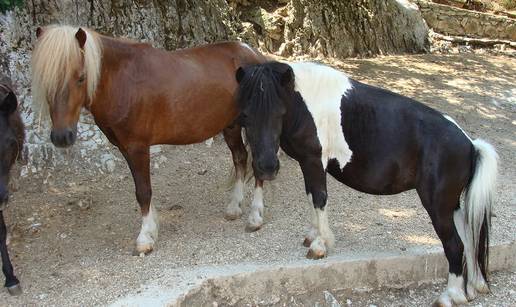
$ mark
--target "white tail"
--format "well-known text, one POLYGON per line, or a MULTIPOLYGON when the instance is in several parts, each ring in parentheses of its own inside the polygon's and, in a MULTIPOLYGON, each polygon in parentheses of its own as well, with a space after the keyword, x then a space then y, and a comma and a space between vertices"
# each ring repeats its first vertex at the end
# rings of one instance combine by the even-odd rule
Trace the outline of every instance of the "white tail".
POLYGON ((473 175, 469 186, 465 191, 465 206, 454 214, 454 220, 456 228, 464 244, 464 255, 467 269, 468 279, 468 285, 467 289, 468 295, 473 296, 474 291, 484 292, 488 290, 484 277, 480 271, 479 260, 483 260, 483 266, 487 271, 489 235, 490 230, 491 208, 495 198, 498 163, 498 156, 493 146, 480 139, 472 141, 477 153, 477 158, 475 166, 475 171, 473 175), (485 224, 485 235, 481 240, 480 235, 482 228, 485 224), (481 246, 485 246, 482 256, 479 250, 481 246))

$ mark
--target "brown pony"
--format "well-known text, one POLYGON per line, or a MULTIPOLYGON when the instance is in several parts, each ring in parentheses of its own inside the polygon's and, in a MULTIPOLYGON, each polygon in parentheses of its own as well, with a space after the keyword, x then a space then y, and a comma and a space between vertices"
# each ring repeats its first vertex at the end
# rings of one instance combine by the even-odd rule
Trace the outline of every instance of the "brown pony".
POLYGON ((112 143, 117 146, 127 161, 135 183, 136 197, 141 209, 142 226, 136 242, 136 254, 152 252, 158 233, 158 216, 151 204, 151 182, 149 168, 149 146, 157 144, 190 144, 200 142, 222 132, 232 154, 236 175, 233 197, 226 211, 226 218, 234 218, 242 214, 239 205, 243 198, 242 190, 247 158, 247 152, 241 139, 241 127, 234 121, 239 113, 234 97, 237 86, 234 75, 239 66, 264 62, 263 56, 243 43, 235 42, 225 42, 171 52, 156 49, 147 44, 104 36, 89 29, 55 25, 37 29, 37 40, 32 57, 33 91, 34 101, 48 107, 52 123, 51 140, 54 145, 60 147, 70 146, 75 143, 80 112, 83 107, 90 111, 97 125, 112 143))

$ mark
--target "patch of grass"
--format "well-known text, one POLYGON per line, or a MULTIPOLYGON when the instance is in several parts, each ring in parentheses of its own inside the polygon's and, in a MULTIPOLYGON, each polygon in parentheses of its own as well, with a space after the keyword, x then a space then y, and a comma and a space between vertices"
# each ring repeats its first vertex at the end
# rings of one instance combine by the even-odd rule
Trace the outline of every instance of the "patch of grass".
POLYGON ((5 12, 13 9, 16 7, 20 6, 25 3, 24 2, 23 0, 0 0, 0 11, 1 13, 5 13, 5 12))
POLYGON ((505 9, 511 10, 516 9, 516 0, 501 0, 500 3, 505 9))

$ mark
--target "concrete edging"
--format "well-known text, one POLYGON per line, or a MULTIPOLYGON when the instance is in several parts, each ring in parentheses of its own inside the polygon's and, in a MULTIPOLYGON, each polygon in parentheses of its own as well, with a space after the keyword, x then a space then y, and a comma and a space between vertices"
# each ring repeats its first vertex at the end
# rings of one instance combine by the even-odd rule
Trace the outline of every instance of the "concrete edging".
MULTIPOLYGON (((446 278, 448 266, 442 250, 422 251, 406 251, 403 255, 391 253, 373 254, 351 257, 343 255, 336 255, 320 261, 302 260, 290 264, 258 265, 249 264, 218 267, 204 267, 181 274, 170 272, 170 276, 174 276, 173 281, 157 280, 143 289, 136 295, 130 295, 112 304, 112 306, 154 306, 158 305, 175 306, 198 306, 210 304, 215 301, 223 305, 246 304, 273 304, 285 301, 292 296, 310 293, 320 293, 325 290, 335 290, 357 288, 373 288, 384 287, 399 288, 439 280, 446 278)), ((516 268, 516 242, 509 242, 490 247, 490 271, 496 271, 516 268)))

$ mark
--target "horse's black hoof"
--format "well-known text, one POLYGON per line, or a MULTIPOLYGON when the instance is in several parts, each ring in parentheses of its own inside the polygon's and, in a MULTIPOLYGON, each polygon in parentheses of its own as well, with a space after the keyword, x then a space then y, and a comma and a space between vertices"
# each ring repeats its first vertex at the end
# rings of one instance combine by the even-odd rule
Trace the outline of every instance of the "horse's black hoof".
POLYGON ((303 246, 308 248, 308 246, 309 248, 313 240, 308 239, 310 238, 305 238, 303 242, 303 246))
POLYGON ((16 284, 16 285, 9 287, 7 287, 7 289, 10 295, 15 296, 21 295, 22 293, 23 292, 21 287, 20 284, 16 284))

